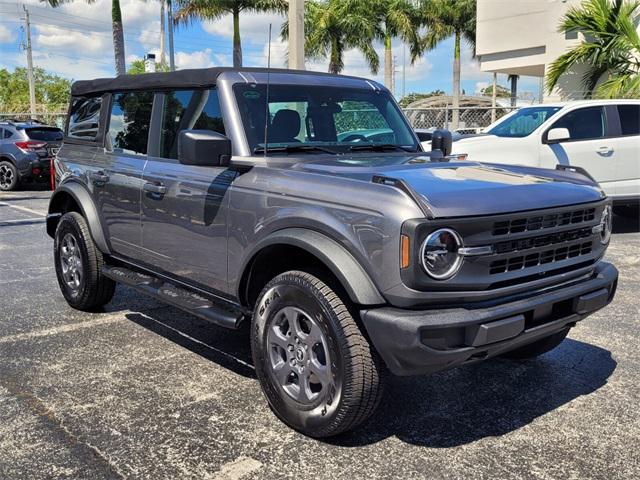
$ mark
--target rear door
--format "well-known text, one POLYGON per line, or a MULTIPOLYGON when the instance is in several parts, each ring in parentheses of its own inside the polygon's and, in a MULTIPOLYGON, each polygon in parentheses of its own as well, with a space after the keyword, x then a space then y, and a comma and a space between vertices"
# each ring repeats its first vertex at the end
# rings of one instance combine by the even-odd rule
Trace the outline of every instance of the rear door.
POLYGON ((618 114, 620 131, 619 136, 615 139, 618 156, 616 167, 616 196, 623 198, 640 198, 640 103, 623 103, 614 107, 618 114))
POLYGON ((608 123, 606 109, 602 106, 590 106, 571 110, 563 115, 550 126, 543 135, 543 143, 541 147, 541 167, 554 168, 556 164, 572 165, 583 168, 598 181, 607 194, 611 195, 615 194, 616 171, 619 154, 608 123), (567 128, 571 136, 569 140, 554 144, 545 144, 546 132, 554 128, 567 128))
POLYGON ((100 211, 104 227, 107 231, 113 249, 116 253, 137 260, 141 258, 141 213, 140 199, 144 165, 147 160, 147 147, 153 101, 153 92, 125 92, 111 94, 109 122, 105 137, 105 149, 94 164, 92 171, 88 174, 93 186, 97 205, 100 211))
POLYGON ((227 291, 227 191, 236 175, 235 171, 224 167, 184 165, 178 162, 178 135, 181 130, 190 129, 212 130, 221 133, 225 132, 216 89, 198 89, 162 92, 157 95, 154 110, 154 126, 149 148, 150 155, 143 174, 142 207, 142 243, 145 263, 178 278, 222 292, 227 291))

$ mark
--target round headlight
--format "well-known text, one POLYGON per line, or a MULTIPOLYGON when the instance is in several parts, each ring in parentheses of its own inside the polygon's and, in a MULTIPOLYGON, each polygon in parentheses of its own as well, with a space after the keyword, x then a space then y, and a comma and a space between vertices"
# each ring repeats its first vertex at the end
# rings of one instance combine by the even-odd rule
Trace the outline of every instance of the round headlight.
POLYGON ((444 280, 449 278, 456 274, 462 264, 463 257, 458 254, 458 250, 462 245, 462 240, 459 234, 453 230, 445 228, 435 231, 428 236, 422 245, 421 250, 421 259, 423 267, 429 276, 438 280, 444 280))
POLYGON ((604 209, 601 217, 600 226, 600 239, 602 244, 607 244, 610 239, 612 231, 612 224, 613 218, 611 205, 607 205, 604 209))

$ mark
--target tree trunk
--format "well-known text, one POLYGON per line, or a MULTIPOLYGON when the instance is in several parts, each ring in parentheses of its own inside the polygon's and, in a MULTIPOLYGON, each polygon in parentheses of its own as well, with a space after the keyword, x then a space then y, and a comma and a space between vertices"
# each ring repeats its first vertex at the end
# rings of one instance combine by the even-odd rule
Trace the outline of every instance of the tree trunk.
POLYGON ((496 120, 496 113, 497 81, 497 73, 493 72, 492 94, 492 102, 491 121, 492 125, 496 120))
POLYGON ((459 112, 460 96, 460 73, 461 67, 460 50, 461 34, 456 30, 455 37, 453 72, 453 92, 451 129, 454 130, 458 128, 459 124, 460 110, 459 112))
POLYGON ((113 44, 115 60, 116 74, 117 76, 126 74, 125 55, 125 47, 121 12, 119 0, 112 0, 112 22, 113 44))
POLYGON ((392 43, 392 39, 390 35, 386 33, 384 40, 384 56, 385 54, 384 63, 384 83, 385 87, 391 91, 393 90, 393 72, 392 43))
POLYGON ((511 106, 515 108, 517 101, 517 86, 518 76, 516 75, 512 75, 510 76, 511 86, 511 106))
POLYGON ((332 37, 331 46, 330 60, 329 65, 328 72, 334 74, 339 74, 341 69, 340 66, 341 61, 340 60, 340 50, 337 39, 333 38, 332 37))
POLYGON ((240 32, 239 21, 239 9, 234 9, 233 12, 233 64, 234 68, 242 67, 242 52, 240 32))

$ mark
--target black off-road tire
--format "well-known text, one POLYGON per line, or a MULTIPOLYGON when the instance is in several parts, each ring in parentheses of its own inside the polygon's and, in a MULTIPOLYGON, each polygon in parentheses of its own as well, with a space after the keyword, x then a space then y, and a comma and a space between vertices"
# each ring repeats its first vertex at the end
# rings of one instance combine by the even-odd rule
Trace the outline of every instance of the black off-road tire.
MULTIPOLYGON (((270 406, 276 415, 286 424, 308 436, 318 438, 336 435, 354 428, 361 424, 371 416, 379 404, 383 394, 386 372, 384 364, 360 329, 344 301, 332 288, 315 276, 301 271, 289 271, 274 278, 263 289, 256 304, 251 326, 252 355, 257 375, 270 406), (284 316, 285 308, 291 312, 291 306, 308 314, 299 318, 313 319, 314 328, 319 329, 324 336, 322 340, 327 347, 330 367, 328 386, 317 393, 318 399, 308 403, 301 403, 288 394, 278 379, 271 355, 273 351, 280 352, 271 339, 269 329, 277 326, 284 316)), ((289 373, 295 378, 296 372, 289 373)))
POLYGON ((19 174, 15 166, 11 162, 7 161, 0 161, 0 168, 3 179, 0 183, 0 191, 12 191, 18 188, 19 182, 19 174))
POLYGON ((84 311, 92 311, 102 306, 111 300, 115 292, 116 282, 102 275, 100 270, 104 263, 103 256, 94 243, 87 224, 83 216, 75 212, 70 212, 63 215, 57 225, 54 242, 54 254, 56 273, 62 294, 70 306, 76 309, 84 311), (70 287, 64 277, 63 268, 62 251, 65 237, 69 243, 71 237, 75 240, 78 249, 79 267, 81 279, 77 288, 70 287))
POLYGON ((542 339, 506 353, 502 354, 503 357, 516 360, 523 360, 537 357, 557 347, 566 337, 570 329, 565 329, 542 339))

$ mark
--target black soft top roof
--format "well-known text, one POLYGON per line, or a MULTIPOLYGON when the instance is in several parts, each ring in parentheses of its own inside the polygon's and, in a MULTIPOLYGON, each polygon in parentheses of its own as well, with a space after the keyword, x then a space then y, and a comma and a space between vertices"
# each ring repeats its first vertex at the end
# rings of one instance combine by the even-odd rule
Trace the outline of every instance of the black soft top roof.
MULTIPOLYGON (((227 71, 244 72, 267 73, 267 68, 248 68, 216 67, 214 68, 188 69, 171 72, 162 72, 133 75, 123 75, 113 78, 103 78, 74 82, 70 93, 74 96, 92 96, 108 92, 121 91, 181 88, 193 88, 214 86, 219 75, 227 71)), ((283 69, 270 69, 271 73, 299 74, 312 75, 331 75, 326 73, 283 69)))

